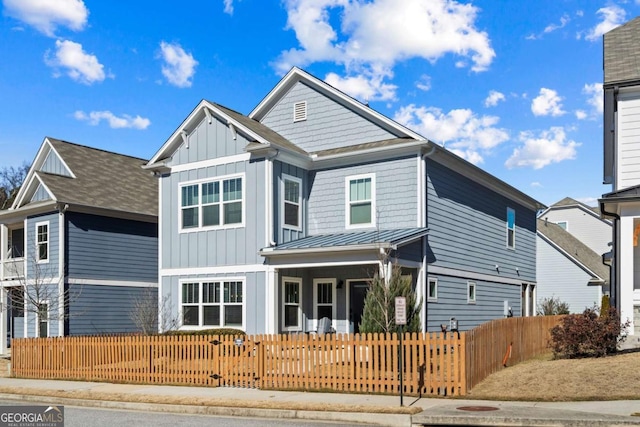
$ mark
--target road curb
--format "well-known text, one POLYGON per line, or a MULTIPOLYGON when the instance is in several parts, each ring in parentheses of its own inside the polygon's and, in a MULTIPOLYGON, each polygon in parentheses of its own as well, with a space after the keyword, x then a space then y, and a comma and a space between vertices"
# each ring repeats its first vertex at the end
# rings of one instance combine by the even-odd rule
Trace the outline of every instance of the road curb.
POLYGON ((33 395, 0 393, 0 399, 17 400, 33 402, 52 402, 67 406, 90 407, 109 409, 118 409, 196 415, 207 415, 254 418, 289 419, 342 422, 347 423, 365 423, 373 425, 412 427, 412 416, 407 414, 394 414, 355 412, 317 411, 251 408, 240 408, 220 406, 209 406, 187 405, 98 400, 33 395))

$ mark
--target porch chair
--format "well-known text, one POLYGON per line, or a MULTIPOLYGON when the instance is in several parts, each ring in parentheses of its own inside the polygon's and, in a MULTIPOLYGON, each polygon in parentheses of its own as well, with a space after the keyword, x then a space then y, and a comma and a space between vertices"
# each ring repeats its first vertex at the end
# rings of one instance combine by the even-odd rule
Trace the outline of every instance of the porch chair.
POLYGON ((331 324, 332 324, 331 320, 327 317, 322 317, 318 322, 317 330, 316 333, 318 334, 335 333, 335 330, 333 329, 331 324))

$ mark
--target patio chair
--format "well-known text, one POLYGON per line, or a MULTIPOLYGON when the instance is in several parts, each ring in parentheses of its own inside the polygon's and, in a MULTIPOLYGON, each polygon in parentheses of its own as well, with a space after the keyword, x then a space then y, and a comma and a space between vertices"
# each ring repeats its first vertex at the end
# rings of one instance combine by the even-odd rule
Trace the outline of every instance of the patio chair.
POLYGON ((331 321, 332 320, 327 317, 322 317, 318 322, 317 330, 316 333, 318 334, 335 333, 335 330, 332 328, 331 321))

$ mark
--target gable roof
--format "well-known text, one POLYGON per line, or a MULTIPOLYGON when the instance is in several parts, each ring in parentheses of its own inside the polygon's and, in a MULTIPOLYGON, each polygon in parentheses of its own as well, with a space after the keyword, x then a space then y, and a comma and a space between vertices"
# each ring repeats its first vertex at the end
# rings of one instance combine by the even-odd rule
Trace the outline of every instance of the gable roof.
POLYGON ((546 213, 552 210, 559 210, 569 208, 576 208, 587 213, 595 218, 610 224, 609 220, 601 218, 600 213, 600 206, 594 207, 589 206, 582 202, 576 200, 570 197, 566 197, 553 204, 537 215, 540 218, 544 217, 545 213, 546 213))
POLYGON ((80 145, 53 138, 46 137, 37 155, 14 204, 12 211, 29 207, 29 199, 40 183, 54 202, 87 208, 102 209, 144 215, 157 216, 158 202, 158 185, 156 177, 141 168, 146 161, 142 159, 80 145), (69 176, 39 171, 45 157, 53 151, 70 172, 69 176))
POLYGON ((553 246, 566 257, 592 276, 592 282, 596 283, 609 284, 609 268, 602 263, 602 257, 561 227, 554 223, 540 219, 537 219, 537 234, 546 241, 553 246))
POLYGON ((604 34, 604 85, 620 82, 640 80, 640 51, 637 46, 640 46, 640 16, 604 34))

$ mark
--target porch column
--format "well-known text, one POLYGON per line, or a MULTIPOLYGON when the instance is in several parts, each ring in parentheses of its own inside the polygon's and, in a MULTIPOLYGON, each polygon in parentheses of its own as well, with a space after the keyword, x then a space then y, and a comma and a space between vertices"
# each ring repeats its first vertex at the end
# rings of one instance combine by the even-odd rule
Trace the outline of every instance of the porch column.
POLYGON ((7 318, 8 306, 7 302, 8 298, 6 289, 2 286, 0 286, 0 307, 1 311, 0 316, 0 354, 7 354, 7 337, 8 333, 7 318))
POLYGON ((265 287, 266 300, 265 317, 265 334, 278 334, 278 289, 279 275, 278 270, 272 267, 268 267, 266 272, 265 287))
POLYGON ((620 220, 619 249, 620 265, 619 278, 619 296, 621 321, 631 320, 631 324, 628 331, 630 335, 634 334, 633 316, 634 300, 634 247, 633 243, 634 225, 634 217, 626 216, 622 216, 620 220))
POLYGON ((0 280, 4 280, 4 262, 7 258, 8 254, 7 255, 8 249, 8 228, 5 224, 0 224, 0 280))

